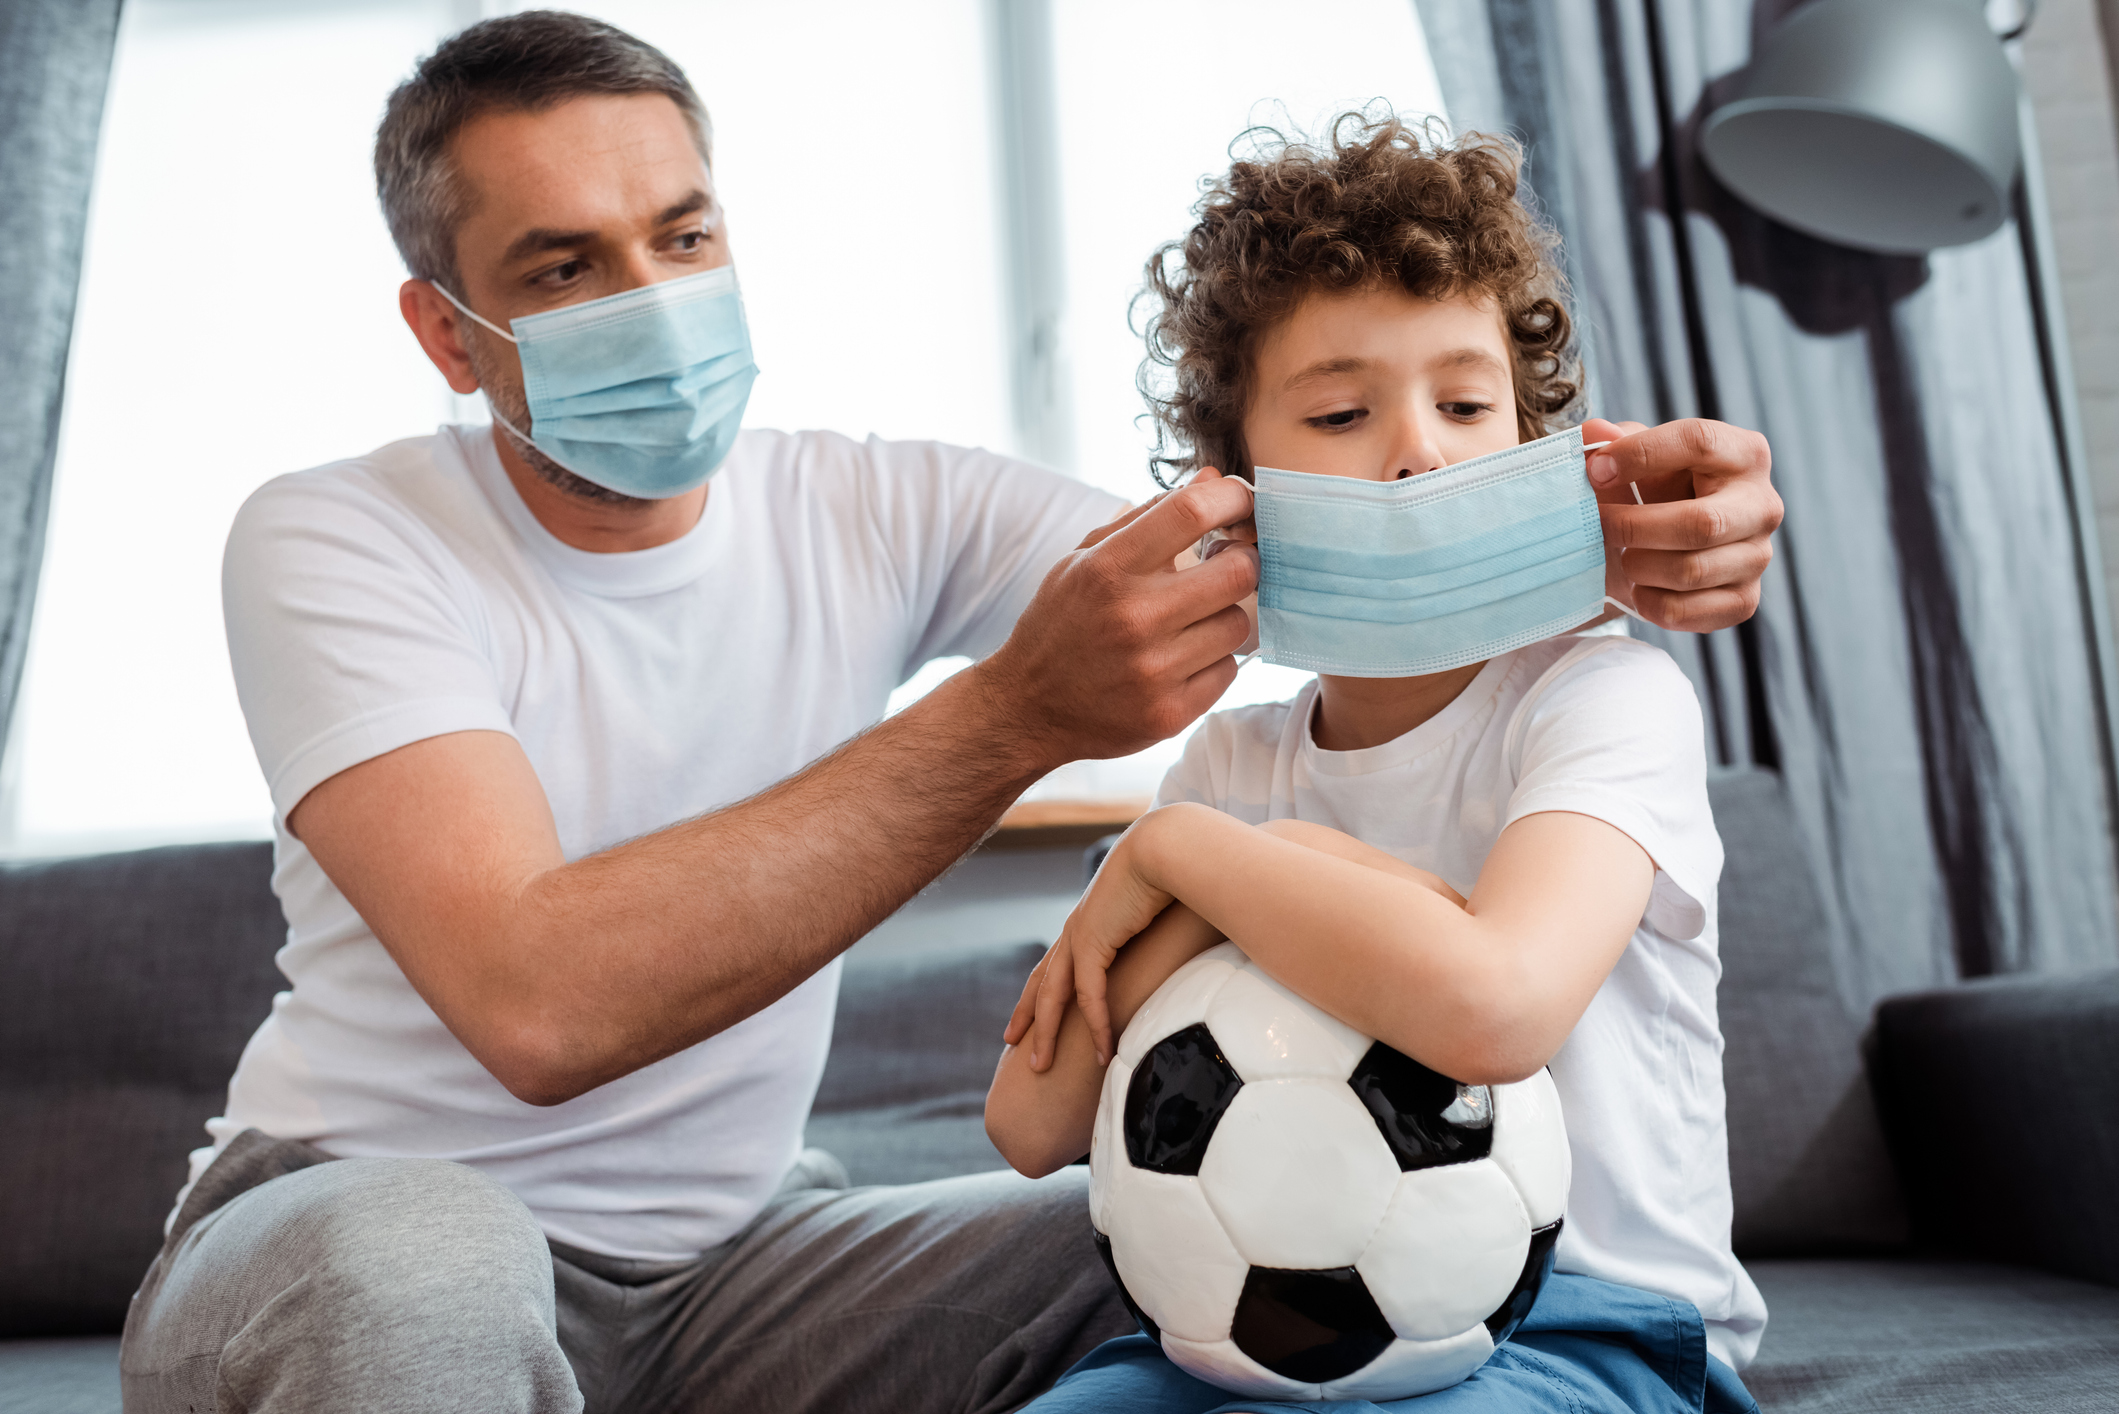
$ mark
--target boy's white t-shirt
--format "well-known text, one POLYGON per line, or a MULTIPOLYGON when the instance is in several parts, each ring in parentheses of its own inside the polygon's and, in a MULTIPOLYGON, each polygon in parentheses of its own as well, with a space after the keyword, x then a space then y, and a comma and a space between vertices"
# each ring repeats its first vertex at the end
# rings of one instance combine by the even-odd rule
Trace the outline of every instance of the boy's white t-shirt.
POLYGON ((1207 718, 1161 786, 1156 803, 1201 802, 1253 824, 1289 817, 1331 826, 1439 876, 1468 897, 1500 832, 1527 814, 1564 810, 1603 819, 1638 842, 1658 865, 1650 901, 1634 937, 1549 1068, 1562 1099, 1574 1171, 1556 1268, 1685 1299, 1703 1313, 1711 1353, 1739 1370, 1754 1356, 1767 1316, 1762 1296, 1730 1250, 1731 1200, 1717 1009, 1716 889, 1723 858, 1707 799, 1701 714, 1690 683, 1663 651, 1624 637, 1564 636, 1497 656, 1445 710, 1403 736, 1374 748, 1337 753, 1316 747, 1309 726, 1319 687, 1313 680, 1290 702, 1219 712, 1207 718))
POLYGON ((827 1052, 840 969, 834 963, 758 1014, 693 1047, 556 1107, 538 1108, 513 1098, 447 1030, 284 821, 312 787, 349 767, 420 739, 469 729, 508 733, 521 743, 549 800, 569 860, 745 798, 796 771, 880 718, 891 690, 927 659, 998 647, 1053 562, 1123 504, 1110 494, 998 455, 937 445, 747 430, 714 480, 700 522, 678 541, 639 552, 600 555, 567 547, 535 521, 507 479, 486 427, 448 427, 350 460, 276 479, 251 496, 235 521, 224 562, 224 601, 235 682, 277 814, 275 886, 290 925, 278 963, 291 984, 246 1048, 192 1178, 243 1128, 310 1142, 335 1156, 427 1156, 469 1163, 516 1192, 552 1238, 606 1255, 664 1260, 698 1254, 738 1230, 773 1192, 794 1159, 827 1052))

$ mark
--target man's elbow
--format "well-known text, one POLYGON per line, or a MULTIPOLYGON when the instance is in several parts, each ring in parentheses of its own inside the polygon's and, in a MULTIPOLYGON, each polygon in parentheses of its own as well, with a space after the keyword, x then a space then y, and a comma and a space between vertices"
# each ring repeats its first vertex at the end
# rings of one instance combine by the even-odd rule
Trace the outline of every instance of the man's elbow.
POLYGON ((614 1077, 603 1075, 586 1063, 579 1045, 549 1027, 522 1025, 498 1028, 471 1048, 474 1056, 513 1097, 534 1107, 552 1107, 576 1098, 614 1077))

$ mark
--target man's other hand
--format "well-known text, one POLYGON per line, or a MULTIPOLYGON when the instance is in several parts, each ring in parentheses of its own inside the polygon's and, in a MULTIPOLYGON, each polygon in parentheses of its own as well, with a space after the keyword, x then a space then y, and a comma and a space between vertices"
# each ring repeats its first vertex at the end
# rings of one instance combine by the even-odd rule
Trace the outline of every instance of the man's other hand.
POLYGON ((1612 445, 1589 455, 1588 469, 1600 506, 1607 551, 1607 593, 1666 629, 1704 633, 1748 620, 1758 607, 1761 579, 1773 555, 1771 536, 1783 518, 1783 503, 1770 483, 1770 450, 1763 435, 1716 421, 1690 418, 1653 427, 1592 418, 1582 429, 1585 442, 1612 441, 1612 445))
POLYGON ((1256 588, 1258 564, 1255 548, 1240 544, 1201 563, 1186 553, 1209 533, 1250 519, 1248 488, 1205 473, 1186 486, 1131 510, 1095 531, 1051 569, 1005 645, 973 671, 1006 702, 1008 714, 1057 766, 1068 760, 1122 756, 1174 735, 1213 706, 1237 674, 1235 655, 1250 634, 1249 619, 1238 605, 1256 588))

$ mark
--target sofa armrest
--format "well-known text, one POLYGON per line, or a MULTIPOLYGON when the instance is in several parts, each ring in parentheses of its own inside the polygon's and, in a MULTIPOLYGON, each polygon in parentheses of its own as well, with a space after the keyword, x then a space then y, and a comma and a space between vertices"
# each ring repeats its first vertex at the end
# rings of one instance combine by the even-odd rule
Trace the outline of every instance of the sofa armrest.
POLYGON ((1925 1246, 2016 1262, 2119 1286, 2119 1035, 2119 970, 2085 974, 2019 976, 1887 999, 1878 1007, 1872 1061, 1883 1118, 1904 1183, 1917 1239, 1925 1246))

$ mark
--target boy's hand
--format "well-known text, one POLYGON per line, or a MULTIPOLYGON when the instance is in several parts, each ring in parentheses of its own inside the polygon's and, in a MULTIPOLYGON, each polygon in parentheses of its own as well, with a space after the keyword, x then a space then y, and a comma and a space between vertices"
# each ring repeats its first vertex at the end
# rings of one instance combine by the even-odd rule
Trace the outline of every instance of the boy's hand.
POLYGON ((1145 882, 1134 865, 1136 831, 1129 831, 1109 853, 1091 886, 1070 915, 1058 939, 1029 978, 1003 1036, 1008 1045, 1020 1044, 1028 1034, 1031 1070, 1041 1073, 1051 1066, 1061 1022, 1070 1003, 1079 1005, 1092 1034, 1099 1064, 1108 1064, 1114 1051, 1111 1017, 1106 995, 1106 976, 1121 947, 1148 927, 1173 901, 1171 895, 1145 882))
POLYGON ((1612 445, 1589 455, 1588 472, 1599 501, 1607 549, 1607 592, 1663 628, 1700 633, 1748 620, 1758 607, 1761 579, 1773 555, 1771 537, 1785 510, 1770 482, 1770 449, 1761 434, 1718 422, 1692 418, 1655 427, 1592 418, 1582 429, 1585 442, 1612 441, 1612 445))

